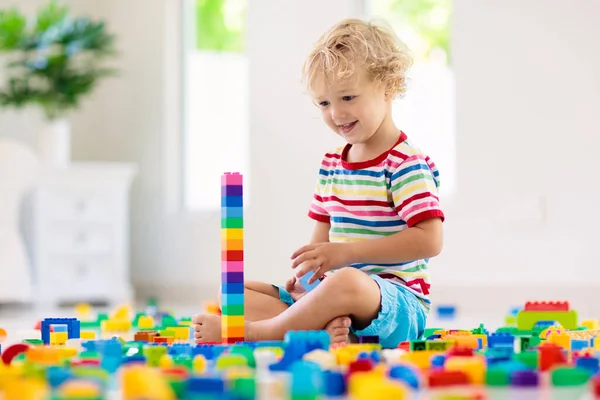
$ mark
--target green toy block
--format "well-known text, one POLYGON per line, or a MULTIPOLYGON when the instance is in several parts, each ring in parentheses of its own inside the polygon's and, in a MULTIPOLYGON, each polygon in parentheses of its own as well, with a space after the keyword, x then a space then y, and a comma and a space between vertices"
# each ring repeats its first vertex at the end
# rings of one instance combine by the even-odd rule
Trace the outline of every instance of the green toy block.
POLYGON ((572 330, 578 328, 577 314, 575 310, 563 311, 527 311, 521 310, 517 315, 517 328, 520 330, 531 330, 538 321, 556 321, 560 323, 563 328, 572 330))
POLYGON ((221 228, 227 228, 240 229, 244 227, 243 225, 244 219, 242 218, 235 218, 231 217, 229 218, 222 218, 221 221, 221 228))
POLYGON ((412 340, 410 343, 410 351, 422 351, 426 350, 426 344, 427 342, 423 340, 412 340))
POLYGON ((451 343, 447 341, 440 341, 436 340, 434 341, 426 341, 426 350, 433 351, 445 351, 450 347, 451 343))
POLYGON ((243 316, 244 314, 244 305, 242 304, 236 304, 232 305, 224 304, 222 307, 222 315, 227 316, 243 316))

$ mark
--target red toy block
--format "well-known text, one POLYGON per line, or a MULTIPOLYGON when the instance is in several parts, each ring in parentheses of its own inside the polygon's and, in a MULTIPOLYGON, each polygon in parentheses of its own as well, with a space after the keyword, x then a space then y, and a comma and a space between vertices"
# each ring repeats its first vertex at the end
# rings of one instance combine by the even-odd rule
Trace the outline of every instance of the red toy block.
POLYGON ((524 311, 532 311, 536 312, 545 311, 570 311, 570 306, 568 301, 560 302, 535 302, 526 302, 525 306, 524 311))
POLYGON ((397 348, 400 349, 407 351, 407 352, 410 351, 410 342, 406 341, 407 342, 401 342, 398 346, 397 348))
POLYGON ((225 250, 221 252, 222 255, 221 260, 224 261, 244 261, 244 251, 234 250, 225 251, 225 250))
POLYGON ((456 385, 465 385, 469 384, 469 377, 465 372, 461 371, 432 370, 428 377, 428 381, 429 387, 440 387, 456 385))
POLYGON ((539 367, 541 371, 548 371, 553 367, 558 365, 562 365, 567 363, 567 358, 564 352, 563 348, 553 343, 545 343, 539 347, 539 367))
POLYGON ((596 374, 592 379, 592 388, 595 398, 600 398, 600 375, 596 374))
POLYGON ((473 348, 457 346, 452 346, 448 351, 447 356, 449 357, 453 356, 472 357, 474 354, 474 350, 473 348))
POLYGON ((10 365, 13 359, 22 353, 25 353, 30 347, 29 345, 22 343, 18 343, 12 345, 4 350, 3 351, 1 357, 2 360, 5 365, 10 365))
POLYGON ((348 375, 351 375, 352 373, 359 372, 365 372, 370 371, 372 370, 374 366, 373 362, 369 359, 359 359, 349 364, 348 375))

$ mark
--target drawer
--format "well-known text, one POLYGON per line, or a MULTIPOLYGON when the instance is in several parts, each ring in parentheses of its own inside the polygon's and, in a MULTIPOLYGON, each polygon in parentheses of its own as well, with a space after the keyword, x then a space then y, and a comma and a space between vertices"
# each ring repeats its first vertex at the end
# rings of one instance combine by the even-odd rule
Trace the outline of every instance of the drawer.
POLYGON ((74 254, 105 254, 112 253, 115 248, 114 226, 103 224, 55 223, 46 223, 43 227, 46 231, 44 247, 46 251, 51 253, 74 254))
POLYGON ((40 193, 42 213, 45 219, 60 221, 70 220, 71 221, 80 221, 101 222, 113 220, 117 214, 119 210, 117 199, 108 194, 70 191, 47 188, 40 193))

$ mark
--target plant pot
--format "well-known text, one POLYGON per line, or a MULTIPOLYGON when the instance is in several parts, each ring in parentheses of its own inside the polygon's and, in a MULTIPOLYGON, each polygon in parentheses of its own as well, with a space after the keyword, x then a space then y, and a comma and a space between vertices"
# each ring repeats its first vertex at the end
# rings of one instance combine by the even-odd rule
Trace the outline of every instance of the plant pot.
POLYGON ((39 151, 41 162, 47 166, 63 168, 70 164, 71 154, 71 126, 67 119, 57 119, 55 120, 47 121, 45 125, 40 132, 39 139, 39 151))

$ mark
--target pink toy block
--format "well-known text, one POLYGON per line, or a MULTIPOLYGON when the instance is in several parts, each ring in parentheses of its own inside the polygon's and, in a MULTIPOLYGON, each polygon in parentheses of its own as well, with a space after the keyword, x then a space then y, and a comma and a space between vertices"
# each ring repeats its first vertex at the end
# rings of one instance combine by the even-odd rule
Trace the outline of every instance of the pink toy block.
POLYGON ((222 175, 221 180, 221 184, 222 186, 229 185, 243 185, 243 177, 240 173, 234 172, 236 173, 227 172, 222 175))
POLYGON ((244 262, 242 261, 222 261, 221 264, 222 267, 221 272, 244 272, 244 262))

